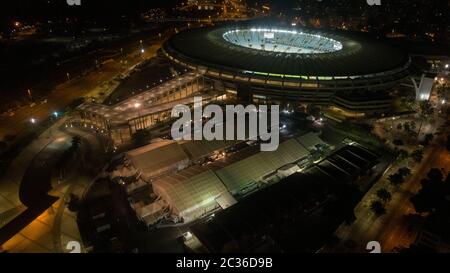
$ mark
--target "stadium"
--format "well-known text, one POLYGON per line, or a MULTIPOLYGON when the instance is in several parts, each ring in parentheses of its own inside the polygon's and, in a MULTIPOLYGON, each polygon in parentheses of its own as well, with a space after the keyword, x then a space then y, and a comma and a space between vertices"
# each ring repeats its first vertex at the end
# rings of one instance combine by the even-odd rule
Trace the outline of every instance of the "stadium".
POLYGON ((407 77, 410 58, 406 53, 362 34, 332 31, 301 29, 226 25, 224 26, 208 27, 185 30, 175 35, 165 42, 162 49, 163 54, 175 63, 200 72, 208 79, 212 81, 216 90, 226 92, 227 96, 254 103, 277 103, 281 105, 295 104, 332 106, 353 114, 384 113, 391 109, 392 100, 388 93, 407 77))

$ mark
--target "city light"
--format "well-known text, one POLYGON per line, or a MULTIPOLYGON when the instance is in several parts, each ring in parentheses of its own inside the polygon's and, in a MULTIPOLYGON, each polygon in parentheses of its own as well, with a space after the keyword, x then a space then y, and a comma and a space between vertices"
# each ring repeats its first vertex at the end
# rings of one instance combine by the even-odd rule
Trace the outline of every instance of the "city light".
POLYGON ((432 1, 396 1, 374 0, 344 1, 260 1, 226 0, 143 1, 137 5, 128 1, 108 1, 107 5, 88 5, 86 0, 66 0, 60 5, 48 0, 30 4, 25 1, 8 1, 8 16, 0 33, 4 66, 2 106, 0 110, 0 224, 8 229, 1 234, 0 254, 49 252, 76 253, 197 253, 197 258, 183 255, 168 262, 161 258, 143 263, 186 271, 243 270, 272 271, 281 264, 301 271, 309 267, 299 256, 272 259, 270 253, 450 253, 450 185, 444 185, 450 178, 450 134, 448 123, 450 69, 448 13, 450 6, 432 1), (241 256, 214 260, 204 256, 223 253, 241 256), (41 213, 22 217, 22 208, 41 213), (269 253, 262 258, 252 255, 261 251, 269 253))
POLYGON ((310 53, 327 53, 341 50, 343 47, 342 43, 336 40, 313 33, 304 32, 302 31, 281 29, 265 28, 251 28, 249 29, 237 29, 224 32, 223 36, 224 40, 239 46, 260 50, 267 51, 289 53, 309 52, 310 53), (314 41, 316 45, 312 47, 307 45, 306 41, 314 41), (267 38, 276 41, 274 42, 266 42, 267 38), (296 41, 291 44, 287 41, 296 41), (260 45, 260 47, 255 47, 254 44, 260 45), (245 37, 253 37, 250 39, 245 37), (289 47, 285 45, 289 43, 289 47))

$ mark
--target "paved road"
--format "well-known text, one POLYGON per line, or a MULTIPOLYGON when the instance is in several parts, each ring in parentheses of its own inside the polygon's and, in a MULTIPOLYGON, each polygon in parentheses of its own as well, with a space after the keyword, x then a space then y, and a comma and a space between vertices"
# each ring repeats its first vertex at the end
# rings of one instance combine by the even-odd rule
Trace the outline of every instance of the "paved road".
POLYGON ((114 78, 145 59, 153 57, 159 47, 159 44, 149 46, 144 54, 136 54, 138 47, 132 45, 127 51, 133 52, 125 56, 115 58, 113 62, 109 62, 103 65, 97 70, 95 70, 85 76, 69 81, 59 85, 47 95, 47 103, 37 103, 33 107, 29 106, 25 106, 15 111, 14 116, 0 115, 0 141, 6 135, 16 135, 23 131, 26 126, 30 126, 30 119, 34 118, 38 120, 45 120, 55 111, 60 111, 76 99, 85 96, 91 96, 99 93, 104 90, 100 86, 104 83, 113 80, 114 78))
POLYGON ((34 219, 45 211, 49 207, 59 199, 55 197, 47 194, 51 189, 51 185, 52 171, 58 160, 60 155, 70 146, 70 138, 66 136, 60 135, 55 140, 48 143, 34 158, 24 174, 19 190, 19 196, 20 200, 27 208, 24 212, 0 229, 0 245, 11 237, 25 227, 34 219))
POLYGON ((415 210, 409 200, 421 187, 420 183, 421 179, 425 177, 431 168, 441 168, 448 172, 450 171, 450 155, 444 146, 446 134, 443 134, 434 141, 426 151, 422 163, 413 169, 413 173, 402 186, 393 192, 393 198, 386 207, 387 212, 384 216, 376 217, 370 208, 370 204, 376 195, 377 190, 387 185, 386 178, 390 173, 390 171, 372 188, 361 202, 355 209, 355 213, 357 220, 350 226, 344 224, 336 231, 336 235, 340 238, 341 242, 338 246, 328 246, 324 248, 324 252, 366 252, 366 244, 370 241, 376 241, 380 242, 383 252, 391 252, 397 247, 407 247, 414 242, 418 233, 421 224, 420 217, 415 216, 415 210))
POLYGON ((411 222, 404 216, 416 214, 414 208, 409 199, 419 191, 421 187, 420 183, 421 179, 425 178, 431 168, 443 168, 447 174, 450 170, 450 155, 446 149, 441 145, 434 144, 430 151, 424 157, 423 162, 420 166, 407 181, 399 193, 395 195, 395 199, 393 200, 388 208, 392 212, 389 218, 384 220, 386 223, 380 231, 377 238, 381 242, 383 251, 391 251, 396 247, 407 247, 415 241, 418 233, 417 224, 418 224, 420 228, 421 221, 409 228, 411 222))
POLYGON ((31 162, 37 157, 44 147, 46 147, 59 138, 64 137, 64 134, 57 134, 57 128, 63 124, 65 120, 61 120, 49 129, 53 132, 50 136, 48 132, 42 134, 22 151, 11 163, 8 169, 0 176, 0 217, 1 223, 0 227, 4 225, 9 219, 14 217, 25 210, 26 208, 22 203, 19 197, 20 185, 31 162), (8 212, 10 212, 9 218, 4 215, 8 212))
MULTIPOLYGON (((66 180, 60 184, 54 180, 50 190, 51 177, 48 176, 53 162, 47 160, 57 158, 56 154, 51 155, 50 153, 57 153, 56 144, 52 142, 38 154, 25 175, 24 180, 28 180, 28 176, 42 175, 41 179, 48 179, 28 186, 36 189, 32 192, 27 194, 25 203, 34 202, 27 210, 4 227, 0 232, 0 243, 4 249, 10 252, 34 253, 39 252, 67 252, 65 245, 70 241, 82 241, 76 223, 76 215, 69 211, 65 202, 71 193, 81 196, 86 188, 92 180, 92 176, 86 174, 75 169, 68 174, 66 180), (47 199, 48 194, 54 198, 47 199)), ((92 170, 95 175, 104 164, 106 159, 103 155, 105 150, 105 143, 104 136, 95 134, 91 131, 87 131, 74 128, 62 128, 59 133, 65 136, 68 144, 74 135, 79 135, 82 139, 82 144, 79 153, 86 157, 86 161, 97 166, 97 170, 92 170)), ((59 144, 61 149, 64 144, 59 144)), ((63 142, 60 136, 59 141, 63 142)))
MULTIPOLYGON (((98 88, 100 83, 113 78, 120 72, 118 62, 108 64, 100 70, 92 73, 81 79, 61 85, 51 94, 47 104, 36 105, 34 108, 27 107, 20 110, 12 117, 0 116, 0 140, 4 135, 11 134, 17 134, 26 126, 30 126, 29 121, 30 115, 40 120, 45 119, 55 110, 63 108, 74 99, 87 94, 95 94, 102 90, 98 88)), ((49 130, 40 135, 38 139, 34 141, 19 154, 12 162, 6 172, 0 175, 0 228, 7 221, 25 209, 19 198, 19 188, 25 171, 31 162, 44 146, 48 145, 53 140, 48 136, 50 131, 56 132, 58 125, 55 125, 49 130)), ((127 67, 142 61, 143 55, 130 54, 127 67)), ((146 51, 145 58, 149 58, 155 55, 159 46, 155 45, 146 51)), ((56 137, 53 134, 52 138, 56 137)))

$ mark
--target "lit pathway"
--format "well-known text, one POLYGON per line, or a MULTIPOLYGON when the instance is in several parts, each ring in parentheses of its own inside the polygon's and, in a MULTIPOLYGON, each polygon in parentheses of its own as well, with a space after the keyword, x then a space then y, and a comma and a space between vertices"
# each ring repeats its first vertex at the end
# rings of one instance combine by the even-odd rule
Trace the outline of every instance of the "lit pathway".
POLYGON ((336 246, 326 246, 321 250, 324 252, 366 252, 366 244, 371 241, 376 241, 380 242, 383 252, 391 252, 396 248, 407 248, 415 241, 420 227, 420 221, 411 223, 411 216, 415 215, 415 211, 413 206, 409 200, 421 187, 420 183, 421 179, 425 177, 431 168, 442 168, 446 173, 450 171, 450 155, 444 145, 447 134, 445 133, 435 139, 431 145, 426 150, 422 162, 412 169, 412 175, 397 189, 390 185, 387 179, 389 175, 396 172, 398 168, 391 168, 371 189, 365 196, 355 209, 355 214, 357 218, 351 225, 342 224, 335 233, 342 243, 336 246), (386 209, 387 213, 380 217, 376 217, 370 208, 370 204, 375 199, 377 190, 383 187, 389 189, 392 194, 392 200, 387 204, 386 209))

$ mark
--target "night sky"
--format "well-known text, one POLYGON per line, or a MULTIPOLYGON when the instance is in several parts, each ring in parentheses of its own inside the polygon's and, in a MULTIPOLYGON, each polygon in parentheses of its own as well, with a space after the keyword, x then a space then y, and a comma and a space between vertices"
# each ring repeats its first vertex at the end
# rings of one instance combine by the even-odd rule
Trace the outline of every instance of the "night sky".
POLYGON ((81 0, 81 6, 69 6, 65 0, 14 0, 12 1, 2 1, 2 7, 0 11, 1 24, 5 26, 16 20, 33 22, 44 19, 47 20, 55 20, 62 19, 66 17, 77 17, 81 19, 94 19, 99 21, 110 20, 114 20, 119 16, 125 15, 138 17, 139 13, 153 7, 169 7, 180 1, 172 0, 108 0, 81 0))

